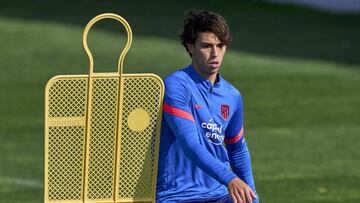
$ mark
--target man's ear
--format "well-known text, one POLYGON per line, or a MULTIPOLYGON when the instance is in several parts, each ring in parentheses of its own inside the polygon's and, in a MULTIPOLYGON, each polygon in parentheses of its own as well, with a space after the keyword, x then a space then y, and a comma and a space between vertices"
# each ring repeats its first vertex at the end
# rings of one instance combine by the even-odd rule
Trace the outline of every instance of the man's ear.
POLYGON ((191 55, 194 55, 195 51, 195 44, 190 43, 186 43, 187 48, 191 55))

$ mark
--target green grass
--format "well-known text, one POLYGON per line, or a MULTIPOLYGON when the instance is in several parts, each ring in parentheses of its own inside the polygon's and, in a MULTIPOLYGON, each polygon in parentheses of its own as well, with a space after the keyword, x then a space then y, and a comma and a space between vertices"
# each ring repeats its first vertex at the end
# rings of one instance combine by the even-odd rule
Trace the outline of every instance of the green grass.
MULTIPOLYGON (((262 52, 260 44, 251 49, 255 41, 246 42, 246 49, 241 49, 241 43, 234 45, 225 58, 221 73, 241 91, 244 99, 246 134, 252 156, 254 173, 258 192, 263 202, 279 203, 284 202, 360 202, 360 196, 360 124, 360 67, 358 47, 353 49, 355 52, 345 57, 343 53, 325 46, 327 39, 317 44, 304 44, 300 47, 284 47, 289 50, 289 55, 277 53, 276 48, 265 48, 262 52), (306 49, 315 54, 307 57, 306 49), (325 55, 320 51, 327 48, 325 55)), ((39 203, 43 198, 43 152, 44 88, 48 79, 58 74, 80 74, 87 73, 88 63, 81 46, 81 36, 85 22, 68 23, 77 16, 75 14, 60 21, 49 14, 51 20, 46 20, 41 15, 25 20, 23 16, 32 15, 30 10, 17 16, 9 13, 0 14, 0 124, 0 202, 39 203)), ((189 59, 183 48, 174 37, 164 31, 157 34, 144 32, 149 27, 138 28, 139 22, 134 18, 135 32, 134 42, 125 62, 125 73, 152 72, 164 76, 189 63, 189 59)), ((275 12, 273 16, 288 15, 294 19, 297 14, 306 16, 305 20, 298 23, 305 25, 312 16, 318 16, 317 21, 326 22, 310 32, 316 32, 342 26, 344 32, 335 29, 324 38, 335 39, 338 33, 347 40, 354 40, 352 30, 359 35, 358 28, 350 29, 351 22, 358 20, 358 16, 341 16, 337 18, 329 14, 319 14, 309 11, 290 9, 291 13, 279 7, 260 8, 244 4, 242 16, 252 16, 250 10, 259 15, 253 20, 262 19, 265 14, 275 12), (342 23, 341 19, 347 19, 346 23, 342 23)), ((97 72, 114 70, 123 34, 101 27, 89 35, 89 44, 94 52, 95 68, 97 72)), ((230 8, 223 6, 223 10, 227 16, 236 15, 230 8)), ((280 23, 281 30, 292 29, 293 26, 285 27, 280 23)), ((262 39, 271 45, 271 36, 262 39)), ((242 28, 235 26, 235 31, 242 28)), ((184 9, 179 5, 176 9, 184 9)))

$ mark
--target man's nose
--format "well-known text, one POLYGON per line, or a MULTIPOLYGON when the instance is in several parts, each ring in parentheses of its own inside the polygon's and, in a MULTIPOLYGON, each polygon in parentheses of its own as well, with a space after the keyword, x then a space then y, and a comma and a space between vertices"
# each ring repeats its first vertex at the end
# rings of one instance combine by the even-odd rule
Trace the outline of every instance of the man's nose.
POLYGON ((212 47, 211 51, 211 55, 214 57, 217 57, 218 53, 217 47, 212 47))

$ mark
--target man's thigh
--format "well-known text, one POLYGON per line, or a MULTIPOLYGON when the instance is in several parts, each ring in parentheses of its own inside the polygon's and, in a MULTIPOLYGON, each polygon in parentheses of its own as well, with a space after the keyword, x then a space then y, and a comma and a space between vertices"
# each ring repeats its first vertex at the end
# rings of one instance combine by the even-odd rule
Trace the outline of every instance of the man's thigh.
POLYGON ((229 195, 219 198, 212 198, 207 200, 195 201, 188 201, 185 203, 233 203, 233 202, 230 196, 229 195))
POLYGON ((226 196, 221 198, 213 202, 214 203, 233 203, 233 202, 230 196, 228 195, 226 196))

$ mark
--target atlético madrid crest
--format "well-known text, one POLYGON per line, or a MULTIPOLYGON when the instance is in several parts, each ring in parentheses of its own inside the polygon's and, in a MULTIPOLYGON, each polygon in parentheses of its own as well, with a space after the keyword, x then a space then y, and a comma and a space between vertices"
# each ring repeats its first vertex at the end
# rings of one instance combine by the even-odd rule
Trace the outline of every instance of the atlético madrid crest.
POLYGON ((229 107, 229 105, 224 104, 222 105, 221 106, 221 113, 222 117, 226 120, 229 116, 229 110, 230 112, 229 107))

